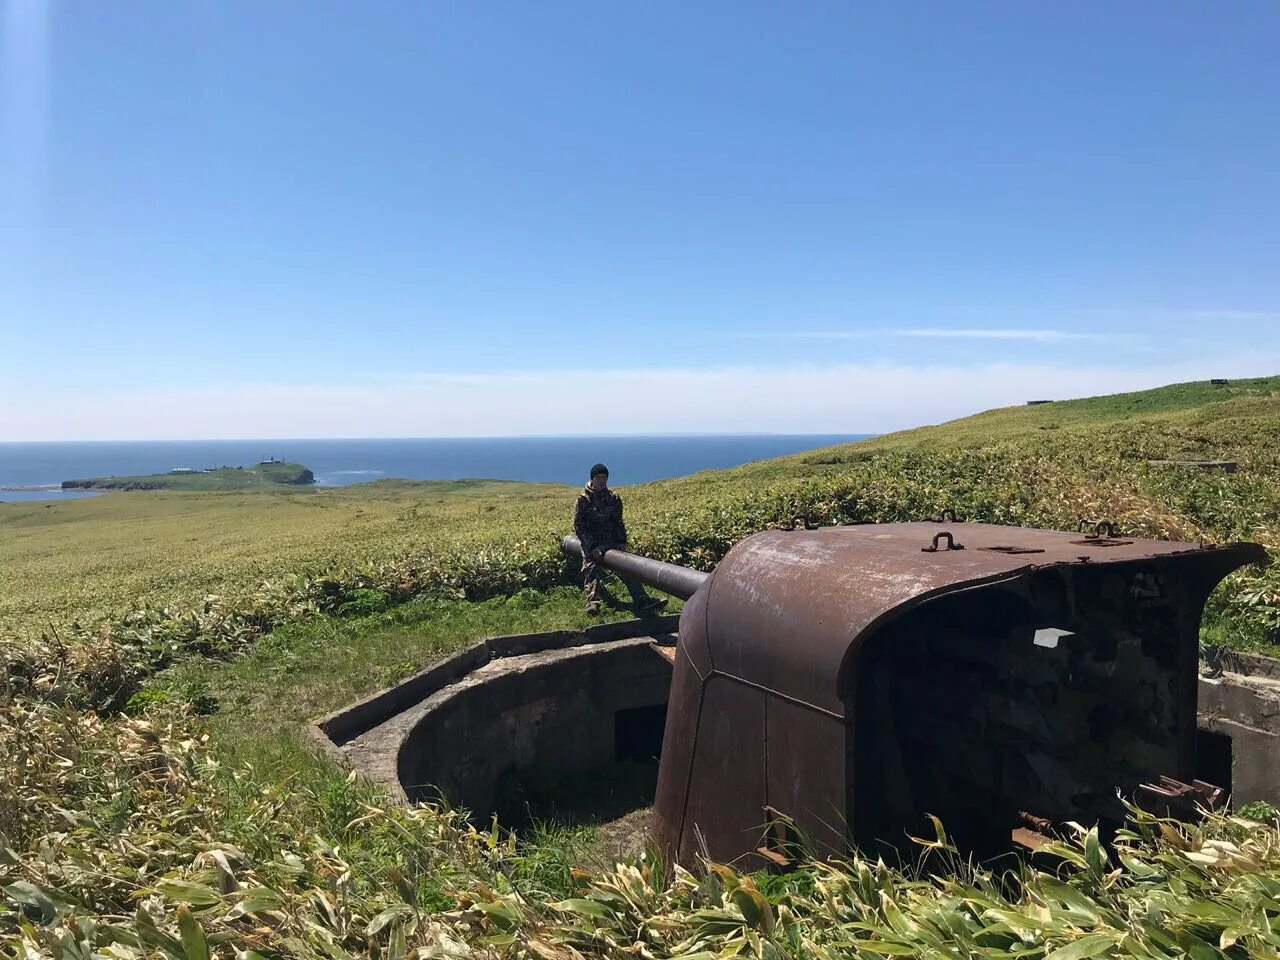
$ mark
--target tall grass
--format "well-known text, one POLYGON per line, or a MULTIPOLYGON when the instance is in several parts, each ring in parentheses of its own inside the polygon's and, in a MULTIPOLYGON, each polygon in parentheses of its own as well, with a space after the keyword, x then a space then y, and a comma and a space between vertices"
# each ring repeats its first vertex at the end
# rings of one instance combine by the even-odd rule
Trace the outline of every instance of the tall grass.
POLYGON ((575 870, 573 843, 523 846, 512 836, 470 825, 456 813, 435 807, 388 807, 373 789, 329 773, 285 784, 269 782, 251 769, 218 766, 195 719, 173 712, 107 722, 96 716, 42 702, 10 702, 0 714, 0 763, 18 774, 1 796, 0 955, 12 957, 436 957, 785 957, 1160 958, 1275 957, 1280 948, 1280 832, 1275 824, 1218 815, 1195 827, 1134 812, 1134 825, 1108 850, 1092 829, 1074 828, 1031 862, 1000 871, 961 861, 942 833, 921 845, 921 863, 905 869, 857 856, 840 863, 811 863, 783 878, 746 874, 730 865, 708 864, 704 872, 667 871, 648 854, 600 871, 575 870))

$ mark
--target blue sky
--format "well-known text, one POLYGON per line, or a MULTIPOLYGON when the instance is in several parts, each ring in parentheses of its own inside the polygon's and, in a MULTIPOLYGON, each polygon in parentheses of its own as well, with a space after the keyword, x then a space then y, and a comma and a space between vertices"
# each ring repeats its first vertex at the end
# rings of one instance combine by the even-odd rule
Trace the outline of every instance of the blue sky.
POLYGON ((55 4, 0 0, 0 439, 453 435, 691 431, 881 431, 1028 399, 1127 389, 1178 379, 1280 373, 1280 8, 1273 3, 481 3, 55 4))

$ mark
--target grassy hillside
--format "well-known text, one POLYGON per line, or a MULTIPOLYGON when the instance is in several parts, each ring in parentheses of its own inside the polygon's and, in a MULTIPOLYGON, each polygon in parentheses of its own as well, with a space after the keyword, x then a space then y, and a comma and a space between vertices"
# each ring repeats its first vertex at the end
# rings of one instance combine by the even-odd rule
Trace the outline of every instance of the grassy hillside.
POLYGON ((176 490, 181 491, 233 491, 269 489, 281 486, 307 486, 315 482, 313 472, 301 464, 271 461, 248 467, 234 467, 226 466, 193 472, 173 472, 157 474, 66 480, 62 482, 62 489, 84 489, 130 491, 176 490))
MULTIPOLYGON (((1207 381, 1172 385, 1144 391, 992 410, 933 428, 943 435, 954 437, 965 435, 988 439, 1000 434, 1021 433, 1036 429, 1054 429, 1066 425, 1110 422, 1178 414, 1233 400, 1247 400, 1274 396, 1280 389, 1280 376, 1232 381, 1219 386, 1207 381)), ((895 436, 899 439, 906 439, 918 431, 905 431, 895 436)))
MULTIPOLYGON (((568 525, 571 488, 478 481, 448 484, 385 483, 317 492, 112 494, 72 504, 0 504, 0 577, 10 588, 0 594, 0 770, 0 956, 337 957, 791 957, 1274 957, 1279 946, 1280 825, 1222 816, 1192 828, 1143 818, 1109 851, 1087 827, 1066 836, 1045 863, 1003 877, 959 860, 942 837, 922 845, 918 874, 855 857, 843 866, 813 864, 785 877, 747 876, 727 866, 667 878, 649 856, 606 866, 590 829, 546 827, 521 837, 471 825, 452 810, 390 807, 378 792, 314 758, 297 735, 298 721, 354 699, 486 634, 581 625, 580 596, 554 542, 568 525)), ((1257 539, 1280 552, 1280 379, 1198 385, 995 412, 877 439, 624 490, 635 550, 706 568, 741 536, 799 513, 820 522, 916 519, 949 507, 965 518, 1073 529, 1079 516, 1110 516, 1131 533, 1192 539, 1257 539), (1237 474, 1147 464, 1182 457, 1238 460, 1237 474)), ((1209 639, 1263 647, 1280 631, 1280 585, 1275 568, 1234 575, 1214 598, 1209 639)))
MULTIPOLYGON (((1072 529, 1081 516, 1110 516, 1132 533, 1174 538, 1255 539, 1280 550, 1280 377, 1228 384, 1186 384, 1132 394, 1005 409, 857 443, 624 489, 634 545, 656 556, 705 568, 738 538, 798 511, 823 521, 919 519, 949 506, 964 518, 1072 529), (1236 475, 1148 465, 1148 459, 1236 459, 1236 475)), ((134 605, 191 607, 212 593, 239 604, 269 581, 274 589, 299 575, 385 586, 407 595, 420 590, 473 597, 558 582, 564 570, 554 544, 568 526, 572 490, 557 486, 476 481, 438 484, 385 481, 343 489, 262 495, 156 493, 141 499, 111 495, 76 502, 0 504, 0 568, 18 588, 0 594, 0 634, 115 616, 134 605)), ((1269 592, 1251 604, 1257 631, 1280 622, 1269 592)))

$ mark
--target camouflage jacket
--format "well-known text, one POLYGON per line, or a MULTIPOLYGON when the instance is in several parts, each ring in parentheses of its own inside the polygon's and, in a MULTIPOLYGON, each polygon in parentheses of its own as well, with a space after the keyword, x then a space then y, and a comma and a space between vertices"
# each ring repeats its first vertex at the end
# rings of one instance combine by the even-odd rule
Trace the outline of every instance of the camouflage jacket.
POLYGON ((626 544, 627 536, 623 519, 623 507, 621 498, 611 490, 593 491, 588 484, 578 496, 574 508, 574 530, 587 553, 599 548, 619 547, 626 544))

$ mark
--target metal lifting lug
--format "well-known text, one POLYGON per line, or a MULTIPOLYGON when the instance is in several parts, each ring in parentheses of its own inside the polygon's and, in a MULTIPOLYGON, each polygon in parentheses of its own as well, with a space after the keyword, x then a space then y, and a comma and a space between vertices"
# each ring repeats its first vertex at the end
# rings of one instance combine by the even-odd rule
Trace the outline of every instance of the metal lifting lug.
POLYGON ((950 532, 944 531, 934 535, 931 545, 921 548, 922 552, 927 552, 931 553, 940 551, 940 542, 945 538, 946 544, 945 551, 956 551, 965 549, 963 545, 955 541, 953 536, 950 532))
POLYGON ((1118 527, 1115 521, 1108 519, 1100 519, 1094 520, 1083 518, 1078 523, 1077 532, 1086 533, 1086 539, 1115 539, 1119 536, 1118 527), (1093 528, 1091 533, 1086 532, 1089 528, 1093 528))
POLYGON ((780 529, 788 531, 793 531, 797 529, 811 530, 815 530, 819 528, 818 524, 811 521, 808 517, 802 516, 793 516, 786 524, 782 525, 780 529))

